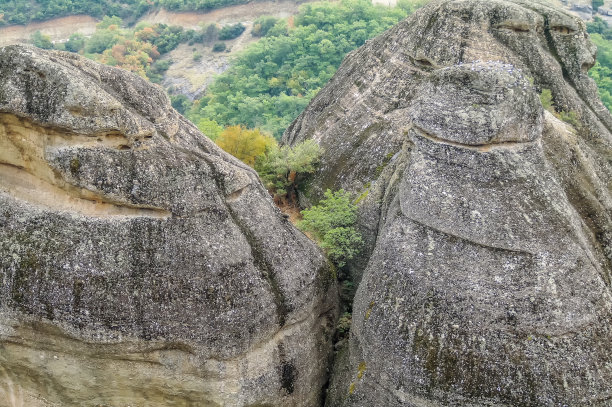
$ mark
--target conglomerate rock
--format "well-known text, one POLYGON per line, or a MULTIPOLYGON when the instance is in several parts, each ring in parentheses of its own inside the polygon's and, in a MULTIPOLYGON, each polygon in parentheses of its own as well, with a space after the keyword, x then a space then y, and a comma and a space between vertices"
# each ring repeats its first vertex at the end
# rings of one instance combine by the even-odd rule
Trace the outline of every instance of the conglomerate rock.
POLYGON ((292 144, 312 137, 325 149, 322 163, 305 197, 315 201, 326 188, 343 188, 360 195, 360 227, 368 244, 360 261, 352 265, 355 279, 360 282, 354 302, 349 346, 338 356, 327 406, 612 406, 612 243, 611 199, 612 117, 602 104, 587 71, 594 63, 595 50, 581 20, 539 1, 507 0, 437 0, 347 57, 332 80, 285 133, 283 141, 292 144), (538 93, 549 88, 559 117, 543 109, 538 93))
POLYGON ((96 64, 78 56, 20 46, 0 47, 0 406, 312 406, 320 404, 326 373, 335 308, 335 289, 324 255, 301 233, 293 228, 275 207, 253 170, 221 151, 172 108, 163 90, 126 71, 96 64))

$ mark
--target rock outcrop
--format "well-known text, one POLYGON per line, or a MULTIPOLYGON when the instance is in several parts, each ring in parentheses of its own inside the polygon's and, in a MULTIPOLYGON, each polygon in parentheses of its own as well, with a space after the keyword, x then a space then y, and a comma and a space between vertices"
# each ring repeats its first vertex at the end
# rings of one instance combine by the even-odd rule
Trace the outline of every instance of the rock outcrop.
POLYGON ((360 263, 352 264, 355 279, 361 281, 355 298, 349 346, 338 356, 327 406, 612 406, 612 201, 611 196, 612 118, 597 96, 596 86, 586 73, 594 63, 595 50, 580 20, 543 2, 516 0, 437 0, 347 57, 333 79, 285 133, 284 140, 291 144, 311 137, 325 148, 322 164, 305 197, 315 201, 326 188, 344 188, 360 195, 360 226, 368 244, 360 263), (559 116, 544 110, 537 93, 549 88, 559 116))
POLYGON ((17 45, 0 49, 0 406, 312 406, 319 404, 325 380, 335 313, 335 286, 323 254, 300 232, 295 230, 275 207, 253 170, 221 151, 171 108, 164 91, 132 74, 66 53, 42 51, 17 45))

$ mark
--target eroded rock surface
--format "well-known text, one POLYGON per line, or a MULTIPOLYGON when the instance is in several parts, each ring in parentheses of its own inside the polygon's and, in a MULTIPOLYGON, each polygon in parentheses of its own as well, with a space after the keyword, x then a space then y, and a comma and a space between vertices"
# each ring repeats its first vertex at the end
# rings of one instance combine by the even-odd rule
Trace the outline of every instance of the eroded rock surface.
POLYGON ((347 57, 335 77, 283 136, 289 144, 313 137, 325 148, 322 165, 306 197, 316 200, 325 188, 344 188, 361 195, 360 222, 368 246, 360 262, 352 265, 356 280, 361 280, 353 306, 353 319, 348 349, 339 355, 330 390, 328 406, 612 406, 612 322, 611 259, 612 205, 610 186, 612 143, 610 114, 602 105, 587 72, 594 62, 594 49, 580 20, 538 1, 438 0, 347 57), (550 88, 557 110, 576 117, 572 126, 542 108, 538 92, 550 88))
POLYGON ((321 251, 282 217, 251 169, 220 150, 170 107, 164 91, 129 73, 104 66, 67 53, 47 52, 18 45, 0 49, 0 406, 20 406, 311 406, 319 404, 325 380, 335 308, 334 283, 321 251))

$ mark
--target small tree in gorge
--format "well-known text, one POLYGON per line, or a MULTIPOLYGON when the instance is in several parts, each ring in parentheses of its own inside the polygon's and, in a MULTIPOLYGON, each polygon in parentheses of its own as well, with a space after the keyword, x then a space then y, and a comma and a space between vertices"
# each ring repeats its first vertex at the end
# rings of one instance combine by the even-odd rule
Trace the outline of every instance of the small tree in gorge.
POLYGON ((276 200, 288 200, 294 204, 296 201, 298 184, 304 175, 313 173, 321 155, 321 148, 314 140, 307 140, 298 144, 294 147, 286 146, 279 147, 276 145, 271 146, 264 156, 260 157, 255 167, 267 188, 274 194, 276 200))

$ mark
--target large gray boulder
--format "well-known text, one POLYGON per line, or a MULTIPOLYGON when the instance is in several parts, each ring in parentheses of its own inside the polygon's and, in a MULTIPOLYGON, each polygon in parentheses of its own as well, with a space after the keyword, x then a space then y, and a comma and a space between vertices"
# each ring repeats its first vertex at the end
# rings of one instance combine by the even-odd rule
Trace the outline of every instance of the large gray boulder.
POLYGON ((335 314, 335 283, 322 253, 277 210, 253 170, 222 151, 171 108, 163 90, 128 72, 98 64, 71 54, 11 45, 0 50, 0 406, 313 406, 320 403, 324 386, 335 314))
POLYGON ((612 278, 611 119, 586 72, 593 64, 595 51, 581 20, 539 1, 467 0, 437 0, 347 57, 336 75, 286 133, 283 140, 291 144, 311 137, 325 148, 322 165, 306 196, 315 201, 326 188, 345 188, 360 195, 360 227, 368 243, 360 262, 352 265, 355 280, 362 279, 355 296, 349 346, 338 356, 327 406, 612 406, 612 278), (538 92, 549 88, 560 117, 571 117, 571 125, 542 108, 538 92))

